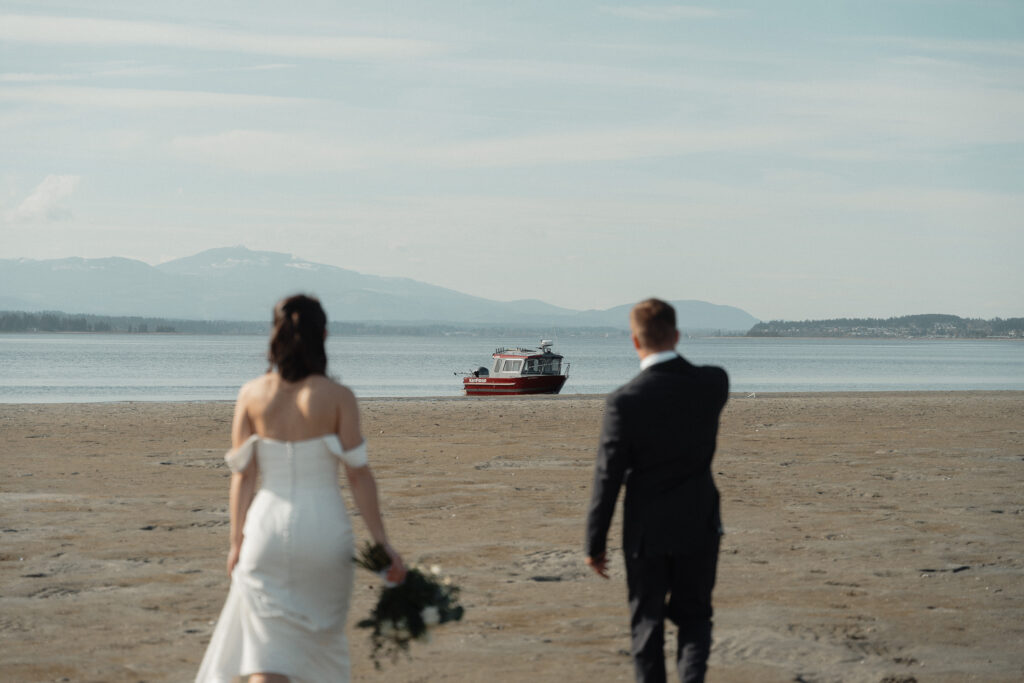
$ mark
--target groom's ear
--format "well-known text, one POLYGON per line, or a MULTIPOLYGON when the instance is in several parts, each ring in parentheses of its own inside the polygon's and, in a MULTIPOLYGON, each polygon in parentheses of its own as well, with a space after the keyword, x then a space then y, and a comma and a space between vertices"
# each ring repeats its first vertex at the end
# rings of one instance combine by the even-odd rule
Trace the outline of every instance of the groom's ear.
POLYGON ((642 349, 641 343, 639 338, 637 334, 633 333, 631 335, 631 339, 635 349, 638 351, 642 349))

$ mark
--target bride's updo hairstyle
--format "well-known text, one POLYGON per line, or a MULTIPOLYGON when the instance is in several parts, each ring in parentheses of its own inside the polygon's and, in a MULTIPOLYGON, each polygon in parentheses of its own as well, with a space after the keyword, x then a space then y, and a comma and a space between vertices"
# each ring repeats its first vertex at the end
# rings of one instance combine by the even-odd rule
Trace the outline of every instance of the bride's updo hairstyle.
POLYGON ((310 375, 325 375, 327 362, 325 347, 326 316, 319 301, 315 298, 300 294, 281 300, 275 307, 268 354, 269 370, 276 368, 283 379, 290 382, 299 381, 310 375))

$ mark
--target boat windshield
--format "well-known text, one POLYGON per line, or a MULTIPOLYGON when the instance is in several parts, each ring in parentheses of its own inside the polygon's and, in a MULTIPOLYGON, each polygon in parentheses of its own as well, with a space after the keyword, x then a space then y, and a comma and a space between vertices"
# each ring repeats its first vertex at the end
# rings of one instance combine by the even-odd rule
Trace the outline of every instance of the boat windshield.
POLYGON ((526 360, 525 366, 523 370, 523 375, 556 375, 560 374, 560 359, 554 358, 531 358, 526 360))

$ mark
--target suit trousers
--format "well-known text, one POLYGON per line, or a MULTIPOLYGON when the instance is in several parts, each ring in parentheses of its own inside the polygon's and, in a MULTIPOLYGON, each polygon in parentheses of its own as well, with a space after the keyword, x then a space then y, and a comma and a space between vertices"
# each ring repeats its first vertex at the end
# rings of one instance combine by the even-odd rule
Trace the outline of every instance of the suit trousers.
POLYGON ((666 679, 664 652, 664 621, 667 617, 678 627, 677 642, 677 670, 681 683, 698 683, 703 681, 711 645, 712 610, 711 597, 716 577, 720 534, 711 534, 700 551, 692 554, 626 558, 627 585, 631 618, 632 650, 636 679, 639 683, 664 683, 666 679))

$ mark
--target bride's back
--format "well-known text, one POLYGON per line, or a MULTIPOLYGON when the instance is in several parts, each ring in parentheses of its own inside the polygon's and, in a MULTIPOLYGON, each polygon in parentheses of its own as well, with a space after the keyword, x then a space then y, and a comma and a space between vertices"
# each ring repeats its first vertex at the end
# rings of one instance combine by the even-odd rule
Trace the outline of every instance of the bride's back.
POLYGON ((348 390, 322 375, 312 375, 296 382, 286 382, 277 372, 271 372, 252 381, 246 387, 245 396, 246 410, 254 431, 261 436, 282 441, 301 441, 339 432, 341 416, 341 394, 348 390))

